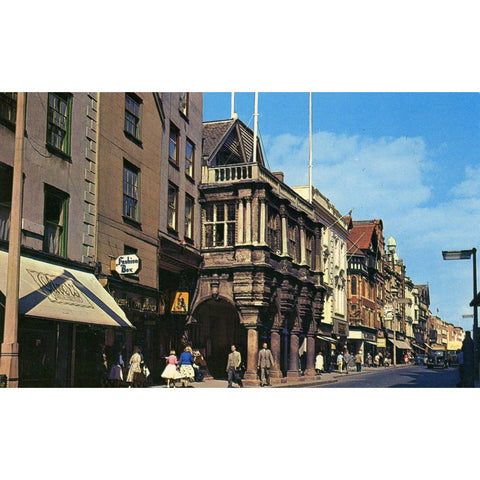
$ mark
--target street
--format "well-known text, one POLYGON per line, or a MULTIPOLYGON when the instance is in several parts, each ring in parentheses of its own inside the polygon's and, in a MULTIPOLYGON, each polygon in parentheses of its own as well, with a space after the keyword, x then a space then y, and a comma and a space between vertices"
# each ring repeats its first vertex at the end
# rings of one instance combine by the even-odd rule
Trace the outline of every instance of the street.
POLYGON ((429 369, 423 366, 407 366, 409 367, 385 368, 380 368, 376 369, 372 368, 363 370, 361 375, 346 375, 335 377, 339 382, 316 386, 315 388, 455 388, 459 380, 458 368, 454 366, 447 369, 429 369))

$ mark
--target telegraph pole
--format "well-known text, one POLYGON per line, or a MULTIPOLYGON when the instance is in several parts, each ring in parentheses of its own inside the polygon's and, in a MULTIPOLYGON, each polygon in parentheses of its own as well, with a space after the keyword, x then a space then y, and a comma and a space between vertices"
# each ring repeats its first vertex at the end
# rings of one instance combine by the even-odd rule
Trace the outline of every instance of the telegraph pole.
POLYGON ((7 387, 12 388, 18 387, 19 375, 18 353, 19 349, 18 338, 19 277, 20 267, 21 229, 23 195, 23 166, 24 148, 25 114, 26 93, 18 92, 17 99, 14 163, 12 193, 8 257, 4 336, 1 348, 0 367, 0 374, 7 375, 7 387))

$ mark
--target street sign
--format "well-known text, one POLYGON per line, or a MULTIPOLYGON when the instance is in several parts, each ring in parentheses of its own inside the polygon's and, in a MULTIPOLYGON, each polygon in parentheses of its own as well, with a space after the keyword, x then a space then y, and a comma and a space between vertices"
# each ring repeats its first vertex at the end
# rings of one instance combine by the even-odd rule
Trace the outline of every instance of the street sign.
POLYGON ((177 291, 175 297, 171 310, 171 313, 180 314, 184 314, 188 313, 189 303, 189 296, 188 292, 183 292, 177 291))

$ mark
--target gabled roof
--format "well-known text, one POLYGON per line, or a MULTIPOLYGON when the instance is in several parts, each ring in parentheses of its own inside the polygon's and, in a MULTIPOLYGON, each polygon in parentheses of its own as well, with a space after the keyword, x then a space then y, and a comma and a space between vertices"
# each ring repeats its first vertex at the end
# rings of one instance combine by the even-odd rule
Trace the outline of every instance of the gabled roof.
MULTIPOLYGON (((239 119, 227 119, 229 120, 212 121, 203 123, 203 163, 212 166, 243 163, 248 163, 252 162, 253 154, 253 131, 248 127, 239 119)), ((258 141, 257 144, 257 162, 264 165, 262 152, 258 141)))
POLYGON ((347 247, 348 245, 347 253, 352 254, 359 253, 360 250, 368 250, 372 242, 372 238, 375 230, 375 225, 373 224, 358 225, 353 222, 353 227, 350 231, 347 240, 347 247))

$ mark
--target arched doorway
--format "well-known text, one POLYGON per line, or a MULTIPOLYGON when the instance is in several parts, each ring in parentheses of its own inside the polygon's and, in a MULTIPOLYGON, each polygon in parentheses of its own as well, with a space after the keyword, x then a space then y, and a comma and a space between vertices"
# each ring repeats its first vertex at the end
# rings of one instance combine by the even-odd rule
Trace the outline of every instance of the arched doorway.
POLYGON ((242 356, 242 360, 246 362, 247 350, 247 342, 246 329, 241 325, 239 316, 233 304, 223 299, 215 300, 211 299, 203 302, 196 308, 193 315, 194 321, 188 325, 188 332, 193 348, 199 349, 204 351, 207 362, 209 372, 215 378, 227 378, 226 370, 227 358, 233 343, 242 356))

